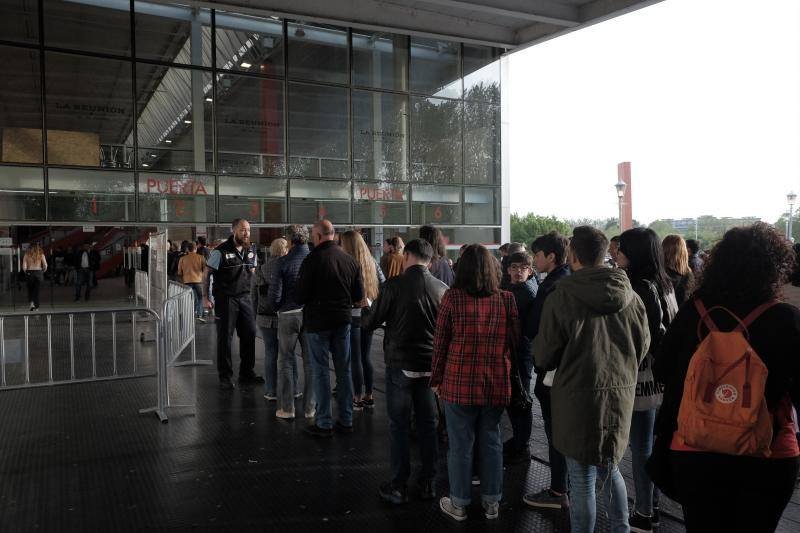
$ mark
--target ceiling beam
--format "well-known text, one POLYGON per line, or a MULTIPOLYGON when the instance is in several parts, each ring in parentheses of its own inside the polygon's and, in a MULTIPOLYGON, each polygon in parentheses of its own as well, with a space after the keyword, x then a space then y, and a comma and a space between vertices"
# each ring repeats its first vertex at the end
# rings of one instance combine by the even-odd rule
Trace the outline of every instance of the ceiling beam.
POLYGON ((511 5, 507 2, 494 2, 490 5, 484 4, 477 4, 460 0, 421 0, 425 3, 464 10, 483 13, 515 19, 543 23, 565 27, 574 27, 579 25, 578 10, 567 5, 555 5, 560 13, 556 14, 552 4, 545 10, 546 1, 518 3, 511 5))

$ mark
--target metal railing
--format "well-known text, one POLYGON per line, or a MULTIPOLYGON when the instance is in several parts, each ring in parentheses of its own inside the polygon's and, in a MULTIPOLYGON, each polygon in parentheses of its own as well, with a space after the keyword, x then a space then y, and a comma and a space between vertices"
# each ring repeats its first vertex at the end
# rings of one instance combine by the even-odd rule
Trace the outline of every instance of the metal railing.
POLYGON ((148 308, 151 308, 150 295, 150 290, 148 273, 137 269, 134 274, 134 288, 135 300, 137 305, 142 305, 148 308))
MULTIPOLYGON (((0 390, 25 388, 149 376, 154 375, 154 370, 142 372, 137 351, 142 351, 137 334, 137 326, 143 322, 138 314, 143 313, 153 318, 156 338, 160 337, 161 322, 157 314, 151 310, 143 307, 43 312, 13 312, 0 315, 0 390), (111 335, 98 339, 97 331, 98 325, 104 328, 110 325, 111 335), (120 341, 122 327, 130 329, 130 338, 120 341), (12 369, 21 375, 18 382, 9 383, 12 369), (121 369, 120 361, 123 351, 127 363, 125 369, 121 369), (130 345, 129 355, 123 348, 130 345), (32 352, 31 346, 32 342, 37 344, 32 352), (40 355, 46 350, 46 360, 40 355), (130 317, 129 324, 122 318, 130 317)), ((156 346, 155 360, 159 359, 159 346, 156 346)))

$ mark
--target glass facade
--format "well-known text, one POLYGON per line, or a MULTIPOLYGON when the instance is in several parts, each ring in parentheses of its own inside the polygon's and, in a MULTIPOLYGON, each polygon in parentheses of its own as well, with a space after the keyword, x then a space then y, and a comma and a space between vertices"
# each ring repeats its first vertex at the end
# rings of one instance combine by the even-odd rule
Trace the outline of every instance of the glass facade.
POLYGON ((258 224, 278 226, 327 218, 339 225, 405 227, 427 223, 486 227, 492 236, 500 225, 500 49, 453 42, 254 15, 175 4, 121 0, 10 0, 0 3, 0 103, 0 220, 13 222, 87 222, 161 224, 224 224, 241 215, 258 224))

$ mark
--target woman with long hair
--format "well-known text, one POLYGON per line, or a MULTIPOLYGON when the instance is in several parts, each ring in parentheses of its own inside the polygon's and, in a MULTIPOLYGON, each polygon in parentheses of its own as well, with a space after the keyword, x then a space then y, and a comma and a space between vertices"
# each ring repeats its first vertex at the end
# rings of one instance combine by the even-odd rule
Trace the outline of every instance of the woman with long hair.
POLYGON ((24 255, 22 265, 23 270, 26 274, 26 278, 28 294, 28 299, 30 302, 30 311, 38 310, 40 305, 40 287, 43 280, 43 276, 48 266, 43 250, 38 243, 33 243, 28 249, 24 255))
POLYGON ((354 305, 350 334, 351 352, 351 367, 353 386, 353 408, 356 412, 365 408, 374 408, 373 387, 373 376, 374 372, 371 360, 371 347, 373 332, 360 329, 361 322, 366 316, 373 301, 377 298, 380 284, 385 280, 379 266, 373 257, 361 234, 350 229, 341 235, 341 243, 343 250, 356 259, 361 269, 361 274, 364 286, 364 299, 354 305))
POLYGON ((653 523, 658 523, 658 493, 646 471, 645 464, 651 454, 654 440, 653 431, 657 409, 661 402, 660 384, 655 381, 652 371, 653 354, 666 330, 677 312, 677 304, 671 282, 665 269, 663 249, 656 233, 650 228, 634 228, 621 233, 618 254, 618 265, 626 271, 632 287, 642 300, 646 309, 651 340, 650 349, 639 367, 633 415, 631 421, 630 436, 635 494, 635 509, 630 518, 631 531, 645 533, 652 531, 653 523))
POLYGON ((384 254, 380 262, 381 269, 388 280, 403 273, 404 258, 403 253, 404 243, 401 237, 395 236, 385 240, 384 247, 384 254))
POLYGON ((474 446, 478 449, 481 498, 486 518, 498 518, 498 503, 502 496, 503 473, 502 442, 499 423, 504 410, 511 400, 510 374, 515 343, 520 331, 516 305, 511 293, 500 290, 501 276, 498 262, 483 245, 473 244, 466 248, 460 260, 458 272, 451 289, 446 292, 440 305, 434 338, 431 387, 443 402, 449 440, 447 461, 451 495, 440 499, 440 509, 454 520, 466 520, 466 508, 471 502, 474 446))
POLYGON ((440 229, 431 225, 425 225, 420 228, 419 233, 420 238, 427 241, 433 248, 434 254, 430 264, 429 269, 432 275, 450 287, 454 281, 454 271, 447 261, 446 252, 446 247, 443 235, 440 229))
MULTIPOLYGON (((659 449, 666 448, 667 465, 677 497, 682 505, 687 532, 728 531, 773 532, 793 493, 800 463, 800 451, 795 435, 791 402, 800 400, 800 312, 794 305, 780 302, 782 289, 794 265, 795 255, 789 242, 770 225, 758 223, 729 230, 711 252, 693 296, 694 305, 683 305, 658 349, 655 361, 656 376, 664 383, 664 398, 656 426, 659 449), (742 333, 767 370, 764 393, 772 437, 768 457, 726 454, 690 446, 685 442, 678 419, 689 365, 710 324, 723 333, 741 327, 740 320, 747 326, 742 333), (754 319, 753 311, 762 313, 754 319)), ((739 390, 735 397, 728 393, 725 403, 733 403, 739 411, 745 395, 739 390)), ((725 385, 728 391, 743 387, 737 380, 725 385)))
POLYGON ((662 244, 664 255, 665 268, 675 291, 675 295, 678 306, 682 305, 690 297, 694 284, 694 275, 689 265, 688 258, 688 249, 685 241, 680 235, 668 235, 663 239, 662 244))

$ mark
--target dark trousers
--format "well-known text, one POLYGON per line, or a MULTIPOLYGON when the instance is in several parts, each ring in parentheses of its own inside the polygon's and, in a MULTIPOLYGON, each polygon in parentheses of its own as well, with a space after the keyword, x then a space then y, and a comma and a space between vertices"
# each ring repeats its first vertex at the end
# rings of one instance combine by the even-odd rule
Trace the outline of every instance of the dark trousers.
POLYGON ((43 274, 41 270, 27 270, 27 279, 28 301, 33 303, 33 306, 38 309, 40 305, 40 286, 43 280, 43 274))
POLYGON ((246 295, 235 297, 220 296, 215 297, 215 306, 217 334, 217 367, 220 378, 230 378, 233 374, 231 351, 234 331, 238 334, 239 338, 240 363, 239 376, 247 378, 254 375, 256 326, 250 296, 246 295))
POLYGON ((351 354, 351 367, 354 396, 360 396, 363 392, 370 396, 373 392, 374 370, 371 358, 371 346, 373 335, 373 331, 362 330, 360 326, 361 321, 361 317, 352 316, 350 338, 351 354))
POLYGON ((387 367, 385 380, 387 413, 389 417, 392 482, 396 487, 405 487, 411 473, 409 433, 413 407, 422 464, 419 480, 433 479, 435 475, 435 467, 438 455, 438 440, 436 431, 438 420, 438 413, 435 396, 429 386, 429 377, 411 378, 404 375, 401 369, 387 367))
POLYGON ((85 300, 89 300, 92 287, 91 280, 91 271, 87 268, 79 268, 76 270, 75 291, 75 301, 79 300, 81 295, 81 287, 85 285, 85 300))
POLYGON ((563 493, 567 492, 568 486, 568 473, 565 457, 557 450, 553 447, 552 430, 552 420, 550 388, 541 384, 537 375, 537 386, 535 389, 535 394, 540 403, 545 432, 548 442, 551 480, 550 489, 559 493, 563 493))
MULTIPOLYGON (((529 451, 529 442, 532 431, 533 416, 532 409, 522 410, 516 409, 512 407, 507 407, 507 411, 511 425, 512 425, 513 435, 506 446, 510 446, 510 451, 514 453, 524 451, 529 451)), ((533 363, 533 359, 529 351, 524 349, 519 351, 517 358, 517 363, 522 383, 523 386, 530 390, 532 375, 533 363)))
POLYGON ((720 531, 735 533, 772 533, 776 528, 781 516, 793 493, 800 459, 768 459, 697 452, 673 452, 669 455, 677 490, 681 497, 687 533, 720 531))

